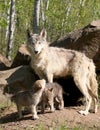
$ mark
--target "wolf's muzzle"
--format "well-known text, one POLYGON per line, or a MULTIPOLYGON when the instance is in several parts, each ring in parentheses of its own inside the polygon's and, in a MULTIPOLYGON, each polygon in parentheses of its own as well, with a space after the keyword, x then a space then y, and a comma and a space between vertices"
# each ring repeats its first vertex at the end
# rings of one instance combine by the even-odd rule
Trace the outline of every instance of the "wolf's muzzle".
POLYGON ((35 54, 38 54, 38 51, 34 51, 35 54))

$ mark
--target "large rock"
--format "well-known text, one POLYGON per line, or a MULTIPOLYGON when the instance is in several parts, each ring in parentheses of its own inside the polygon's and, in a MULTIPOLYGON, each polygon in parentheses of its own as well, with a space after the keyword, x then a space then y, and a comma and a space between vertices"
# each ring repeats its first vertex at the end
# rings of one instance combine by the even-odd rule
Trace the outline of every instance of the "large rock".
POLYGON ((9 60, 2 55, 0 53, 0 70, 5 70, 10 68, 11 64, 9 60))
POLYGON ((4 87, 3 88, 3 92, 4 91, 3 93, 11 93, 11 94, 16 93, 19 91, 23 90, 30 89, 32 85, 36 79, 36 76, 34 76, 34 72, 31 70, 29 66, 20 66, 18 67, 4 71, 0 71, 0 88, 4 87))
POLYGON ((55 41, 50 45, 54 46, 63 47, 67 49, 73 49, 79 51, 80 51, 86 54, 87 57, 88 55, 88 57, 93 59, 97 68, 97 70, 100 70, 100 20, 96 20, 98 21, 94 21, 90 23, 90 24, 83 28, 79 30, 77 30, 68 34, 65 36, 55 41))
POLYGON ((29 66, 20 66, 12 69, 11 69, 3 71, 0 71, 0 108, 5 107, 9 104, 9 99, 10 95, 12 95, 20 91, 31 89, 31 88, 33 84, 36 79, 34 75, 34 71, 33 73, 29 66))
POLYGON ((28 65, 30 61, 30 55, 26 48, 26 46, 27 45, 23 44, 19 47, 19 49, 12 63, 11 68, 12 68, 22 65, 28 65))

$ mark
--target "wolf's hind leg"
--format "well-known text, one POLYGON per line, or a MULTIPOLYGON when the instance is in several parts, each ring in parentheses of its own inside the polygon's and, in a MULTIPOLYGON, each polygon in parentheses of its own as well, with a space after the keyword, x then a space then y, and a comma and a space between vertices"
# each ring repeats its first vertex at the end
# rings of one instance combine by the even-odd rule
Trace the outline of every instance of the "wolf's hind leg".
POLYGON ((92 111, 93 113, 97 113, 98 103, 98 99, 96 97, 92 96, 93 102, 93 110, 92 111))
POLYGON ((45 108, 46 104, 43 102, 42 101, 41 109, 41 113, 45 113, 45 108))
POLYGON ((91 96, 88 91, 87 84, 86 86, 86 81, 84 77, 83 78, 81 77, 77 79, 77 77, 74 77, 74 80, 76 85, 85 97, 86 101, 86 109, 84 110, 79 111, 79 113, 83 115, 87 115, 90 109, 91 104, 92 100, 91 96))
POLYGON ((52 83, 53 83, 53 74, 51 74, 47 73, 47 82, 52 83))

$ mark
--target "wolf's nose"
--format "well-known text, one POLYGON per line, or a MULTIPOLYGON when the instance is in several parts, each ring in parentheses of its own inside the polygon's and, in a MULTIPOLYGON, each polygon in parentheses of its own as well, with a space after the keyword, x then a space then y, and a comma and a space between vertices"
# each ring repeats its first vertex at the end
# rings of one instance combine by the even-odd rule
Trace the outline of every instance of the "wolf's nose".
POLYGON ((36 55, 38 52, 38 51, 34 51, 36 55))

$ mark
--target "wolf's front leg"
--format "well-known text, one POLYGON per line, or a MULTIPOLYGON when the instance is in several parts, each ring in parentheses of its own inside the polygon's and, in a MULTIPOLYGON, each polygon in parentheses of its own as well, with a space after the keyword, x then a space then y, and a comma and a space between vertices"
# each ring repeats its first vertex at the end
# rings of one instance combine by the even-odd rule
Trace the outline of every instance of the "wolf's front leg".
POLYGON ((51 105, 50 103, 50 108, 51 110, 49 111, 54 112, 55 110, 53 102, 51 105))
POLYGON ((16 103, 18 112, 19 118, 20 119, 22 119, 23 116, 22 115, 21 107, 18 103, 17 105, 16 103))
POLYGON ((58 96, 59 106, 59 110, 62 110, 64 107, 64 103, 62 95, 60 96, 58 96))
POLYGON ((50 111, 53 112, 55 111, 54 104, 54 100, 53 99, 48 102, 48 103, 50 107, 50 111))
POLYGON ((47 73, 47 82, 52 83, 53 81, 53 74, 47 73))
POLYGON ((41 113, 45 113, 45 108, 46 104, 43 102, 42 101, 41 109, 41 113))
POLYGON ((36 105, 32 105, 31 107, 32 115, 32 119, 37 120, 35 119, 39 119, 39 117, 37 115, 36 105))

